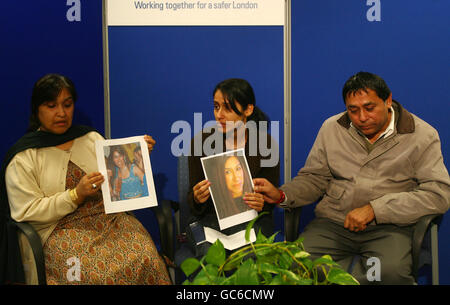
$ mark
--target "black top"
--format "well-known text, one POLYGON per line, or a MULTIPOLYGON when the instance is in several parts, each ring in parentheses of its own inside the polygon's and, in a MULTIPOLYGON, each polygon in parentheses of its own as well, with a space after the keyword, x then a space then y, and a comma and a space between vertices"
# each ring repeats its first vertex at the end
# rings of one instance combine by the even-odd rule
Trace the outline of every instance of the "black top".
POLYGON ((0 284, 17 283, 24 283, 25 281, 16 228, 10 214, 9 201, 8 201, 5 178, 6 170, 7 166, 16 154, 30 148, 39 148, 55 146, 65 143, 95 130, 87 126, 72 126, 63 134, 59 135, 42 131, 36 131, 27 133, 12 146, 7 152, 1 168, 0 177, 0 284))
MULTIPOLYGON (((220 231, 218 223, 217 217, 211 197, 205 202, 201 204, 197 204, 194 200, 193 192, 193 188, 196 184, 205 179, 201 162, 201 158, 205 156, 202 149, 202 156, 194 156, 194 139, 191 140, 191 156, 189 156, 189 188, 187 200, 190 208, 190 212, 194 219, 199 221, 204 225, 220 231)), ((280 163, 278 158, 276 166, 270 167, 261 167, 261 160, 270 159, 270 156, 263 157, 260 153, 259 148, 259 143, 253 141, 258 144, 258 152, 256 156, 249 155, 249 147, 250 139, 245 144, 245 153, 250 172, 253 178, 265 178, 278 188, 280 175, 280 163)), ((260 217, 254 226, 256 233, 260 230, 267 238, 274 233, 274 224, 272 212, 275 206, 274 204, 265 203, 262 212, 269 212, 269 214, 260 217)), ((223 233, 228 235, 246 229, 247 223, 234 226, 221 231, 223 233)), ((263 136, 267 136, 267 146, 270 150, 271 145, 278 145, 266 132, 263 136)), ((202 147, 204 142, 212 133, 202 133, 202 147)), ((225 137, 224 138, 223 146, 225 149, 225 137)))

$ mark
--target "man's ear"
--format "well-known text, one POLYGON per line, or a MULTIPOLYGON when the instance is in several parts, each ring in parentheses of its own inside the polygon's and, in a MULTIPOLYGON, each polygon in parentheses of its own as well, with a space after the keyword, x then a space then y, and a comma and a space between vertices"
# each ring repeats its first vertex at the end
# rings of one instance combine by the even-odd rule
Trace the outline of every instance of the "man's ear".
POLYGON ((392 105, 392 94, 391 92, 389 96, 385 101, 386 106, 390 108, 392 105))

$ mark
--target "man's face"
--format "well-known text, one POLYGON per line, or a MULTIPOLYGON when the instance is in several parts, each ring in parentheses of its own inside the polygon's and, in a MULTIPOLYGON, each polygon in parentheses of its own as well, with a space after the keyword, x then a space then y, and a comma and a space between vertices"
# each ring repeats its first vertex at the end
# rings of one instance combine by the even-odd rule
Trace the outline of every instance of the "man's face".
POLYGON ((360 90, 354 93, 350 93, 346 98, 346 106, 348 115, 354 126, 366 136, 372 143, 385 131, 389 124, 391 116, 389 109, 392 104, 392 94, 384 101, 379 97, 374 90, 366 89, 366 91, 360 90))

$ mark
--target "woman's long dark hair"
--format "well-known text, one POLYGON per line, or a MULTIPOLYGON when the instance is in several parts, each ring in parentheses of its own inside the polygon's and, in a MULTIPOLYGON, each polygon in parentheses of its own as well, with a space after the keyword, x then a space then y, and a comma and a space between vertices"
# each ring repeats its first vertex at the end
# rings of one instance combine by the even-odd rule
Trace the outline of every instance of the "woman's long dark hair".
POLYGON ((119 195, 120 193, 122 184, 122 180, 118 175, 120 170, 117 166, 114 161, 114 154, 116 151, 119 155, 123 156, 125 165, 130 171, 131 169, 131 163, 127 153, 126 152, 122 145, 114 145, 109 147, 110 151, 109 150, 109 155, 107 159, 107 164, 110 168, 112 171, 111 186, 119 195))
POLYGON ((34 85, 32 93, 31 102, 31 114, 29 120, 29 125, 26 132, 36 131, 41 125, 41 124, 38 118, 38 110, 39 106, 46 102, 55 100, 64 88, 68 90, 71 95, 74 102, 77 100, 77 94, 73 82, 67 77, 62 75, 56 74, 47 74, 38 80, 34 85))
POLYGON ((227 79, 217 84, 213 92, 213 97, 219 89, 223 95, 225 100, 236 114, 241 115, 243 114, 237 109, 236 104, 237 102, 241 105, 243 110, 247 109, 248 105, 253 105, 254 107, 253 113, 247 118, 247 121, 254 121, 258 127, 260 121, 269 121, 269 117, 258 107, 256 105, 256 100, 254 92, 249 82, 243 79, 237 78, 230 78, 232 79, 227 79))

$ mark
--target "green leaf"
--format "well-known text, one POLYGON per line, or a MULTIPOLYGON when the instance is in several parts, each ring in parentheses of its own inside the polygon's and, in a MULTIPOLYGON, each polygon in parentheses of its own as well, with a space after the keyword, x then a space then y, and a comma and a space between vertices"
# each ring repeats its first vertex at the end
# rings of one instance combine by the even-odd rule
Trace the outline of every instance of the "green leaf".
POLYGON ((299 259, 303 259, 308 257, 311 255, 308 252, 300 250, 299 248, 298 250, 294 251, 292 251, 295 258, 299 259))
POLYGON ((266 243, 267 239, 267 237, 266 237, 262 234, 261 230, 259 230, 257 236, 255 243, 255 244, 266 243))
POLYGON ((332 268, 329 272, 327 276, 327 279, 330 283, 342 285, 358 285, 359 283, 352 275, 341 269, 337 268, 332 268))
POLYGON ((296 280, 296 284, 299 285, 311 285, 313 284, 313 280, 310 278, 300 278, 297 282, 296 280))
POLYGON ((293 261, 293 259, 287 253, 283 252, 280 257, 279 263, 282 268, 286 269, 290 269, 292 265, 293 261))
POLYGON ((243 258, 236 260, 234 260, 230 261, 225 264, 223 268, 224 271, 229 271, 234 269, 238 267, 242 259, 243 258))
POLYGON ((262 272, 266 272, 276 274, 280 273, 279 272, 279 268, 278 268, 271 264, 264 262, 263 262, 259 264, 259 270, 262 272))
POLYGON ((294 283, 300 281, 300 279, 296 274, 291 271, 282 269, 279 269, 280 273, 289 281, 294 283))
POLYGON ((263 263, 262 262, 271 264, 275 264, 278 262, 279 258, 279 254, 278 254, 272 249, 268 249, 263 251, 269 251, 271 252, 262 253, 259 256, 259 250, 257 253, 257 259, 259 263, 263 263))
POLYGON ((262 246, 257 248, 254 252, 258 258, 261 257, 263 258, 267 256, 270 256, 274 251, 273 247, 270 245, 268 246, 262 246))
POLYGON ((304 238, 303 237, 299 237, 298 239, 294 241, 294 243, 299 244, 303 244, 304 238))
POLYGON ((199 273, 195 278, 192 283, 192 285, 207 285, 211 284, 211 281, 209 277, 205 274, 201 274, 199 273))
POLYGON ((187 276, 191 275, 194 272, 200 267, 200 263, 197 259, 193 258, 187 258, 181 265, 180 267, 185 274, 187 276))
POLYGON ((332 256, 327 255, 323 255, 323 256, 313 261, 313 265, 316 266, 321 265, 338 266, 339 266, 339 264, 333 261, 331 257, 332 256))
POLYGON ((277 232, 275 233, 267 239, 267 243, 273 243, 274 240, 276 236, 279 232, 277 232))
POLYGON ((251 221, 249 223, 246 228, 245 237, 246 242, 249 242, 250 240, 250 233, 251 229, 256 221, 263 215, 268 214, 268 212, 262 212, 255 218, 251 221))
POLYGON ((300 259, 300 262, 309 270, 311 270, 313 268, 313 264, 312 260, 308 258, 303 258, 305 259, 300 259))
POLYGON ((219 280, 218 285, 235 285, 235 281, 236 275, 234 274, 228 277, 220 277, 219 280))
POLYGON ((270 283, 270 285, 281 285, 286 284, 282 277, 280 276, 282 275, 276 275, 272 280, 270 283))
POLYGON ((214 265, 210 264, 209 264, 205 266, 206 273, 210 276, 213 277, 217 277, 218 275, 218 267, 214 265))
POLYGON ((212 264, 218 267, 222 265, 225 261, 226 257, 226 253, 223 244, 219 241, 221 240, 215 240, 217 241, 213 244, 211 246, 208 250, 207 254, 206 255, 206 261, 208 264, 212 264))
POLYGON ((273 277, 272 274, 266 272, 262 272, 258 274, 260 274, 260 275, 263 279, 261 283, 259 284, 267 284, 271 283, 273 277))
POLYGON ((236 279, 235 284, 238 285, 259 285, 259 281, 257 272, 257 268, 253 260, 251 258, 244 261, 244 262, 236 272, 236 279))

